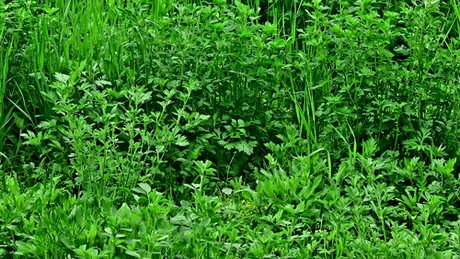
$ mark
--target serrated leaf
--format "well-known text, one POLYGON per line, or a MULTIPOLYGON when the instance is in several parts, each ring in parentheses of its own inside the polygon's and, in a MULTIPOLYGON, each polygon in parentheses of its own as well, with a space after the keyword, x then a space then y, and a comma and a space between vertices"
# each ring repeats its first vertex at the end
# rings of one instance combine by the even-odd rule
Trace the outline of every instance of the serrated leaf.
POLYGON ((64 74, 60 73, 56 73, 55 76, 56 80, 62 83, 66 83, 69 79, 69 75, 64 74))
POLYGON ((57 125, 57 121, 54 119, 53 119, 49 121, 44 121, 40 122, 40 124, 36 127, 43 129, 48 129, 56 126, 57 125))
POLYGON ((143 103, 151 99, 152 97, 152 92, 148 92, 146 93, 145 93, 141 96, 140 101, 140 103, 143 103))
POLYGON ((251 155, 254 151, 254 147, 255 147, 257 142, 253 141, 252 141, 248 143, 246 142, 238 142, 235 146, 235 147, 238 151, 246 153, 247 155, 251 155))
POLYGON ((96 80, 94 83, 99 86, 111 86, 112 84, 111 82, 103 80, 96 80))
POLYGON ((179 146, 184 147, 189 145, 189 143, 185 136, 181 135, 178 135, 176 140, 175 144, 179 146))

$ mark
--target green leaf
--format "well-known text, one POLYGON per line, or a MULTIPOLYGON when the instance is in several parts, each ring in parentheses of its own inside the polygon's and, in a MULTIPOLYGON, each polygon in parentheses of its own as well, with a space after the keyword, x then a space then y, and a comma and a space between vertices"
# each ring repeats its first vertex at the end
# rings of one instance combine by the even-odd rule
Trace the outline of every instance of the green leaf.
POLYGON ((112 84, 111 82, 103 80, 96 80, 94 83, 98 86, 102 87, 105 86, 111 86, 112 84))
POLYGON ((227 195, 231 195, 233 191, 232 189, 228 188, 224 188, 223 187, 222 192, 227 195))
POLYGON ((211 222, 211 219, 209 217, 205 217, 202 221, 202 225, 203 227, 207 227, 211 222))
POLYGON ((241 141, 241 142, 236 143, 235 147, 238 151, 246 153, 248 155, 249 155, 253 154, 254 150, 255 145, 256 147, 257 142, 255 141, 245 142, 241 141))
POLYGON ((185 136, 181 135, 178 135, 176 140, 175 144, 179 146, 184 147, 189 145, 189 143, 185 136))
POLYGON ((149 184, 145 183, 140 183, 139 185, 142 190, 144 190, 147 194, 151 192, 151 186, 150 188, 149 184))
POLYGON ((141 258, 141 257, 137 252, 131 251, 128 251, 124 252, 128 255, 129 255, 136 258, 141 258))
POLYGON ((34 254, 37 252, 37 248, 35 245, 31 244, 21 241, 16 241, 16 243, 15 243, 18 248, 17 251, 18 254, 26 255, 27 254, 34 254))
POLYGON ((119 210, 117 211, 115 217, 116 215, 117 220, 123 220, 130 219, 131 211, 131 209, 129 207, 126 203, 123 203, 123 204, 119 210))
POLYGON ((67 75, 60 73, 56 73, 55 76, 56 80, 62 83, 66 83, 69 79, 69 75, 67 75))

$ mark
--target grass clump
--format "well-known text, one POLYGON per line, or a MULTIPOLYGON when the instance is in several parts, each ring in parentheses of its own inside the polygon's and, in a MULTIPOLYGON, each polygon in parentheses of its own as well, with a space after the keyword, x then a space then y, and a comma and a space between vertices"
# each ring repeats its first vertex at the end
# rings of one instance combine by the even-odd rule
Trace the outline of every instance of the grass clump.
POLYGON ((396 2, 354 1, 110 1, 87 0, 83 1, 2 1, 0 7, 0 257, 11 258, 338 258, 344 257, 361 258, 458 258, 460 186, 457 160, 460 154, 459 118, 458 32, 460 21, 455 1, 396 2))

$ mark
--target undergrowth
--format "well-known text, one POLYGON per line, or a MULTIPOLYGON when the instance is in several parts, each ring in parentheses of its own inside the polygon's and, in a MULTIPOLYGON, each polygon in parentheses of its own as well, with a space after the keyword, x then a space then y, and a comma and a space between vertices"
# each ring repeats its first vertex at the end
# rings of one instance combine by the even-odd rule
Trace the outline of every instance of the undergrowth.
POLYGON ((110 0, 56 1, 0 0, 0 258, 413 258, 458 258, 460 254, 460 182, 457 160, 460 155, 460 73, 460 13, 457 1, 350 1, 346 0, 234 1, 110 0))

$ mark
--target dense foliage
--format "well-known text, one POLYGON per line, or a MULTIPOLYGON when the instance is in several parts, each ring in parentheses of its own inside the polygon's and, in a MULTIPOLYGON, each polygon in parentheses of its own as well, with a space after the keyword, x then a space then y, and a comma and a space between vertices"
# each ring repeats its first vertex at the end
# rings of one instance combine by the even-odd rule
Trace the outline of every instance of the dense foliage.
POLYGON ((460 254, 460 181, 457 160, 460 154, 460 10, 457 1, 295 0, 202 1, 130 0, 0 0, 0 258, 413 258, 458 258, 460 254))

